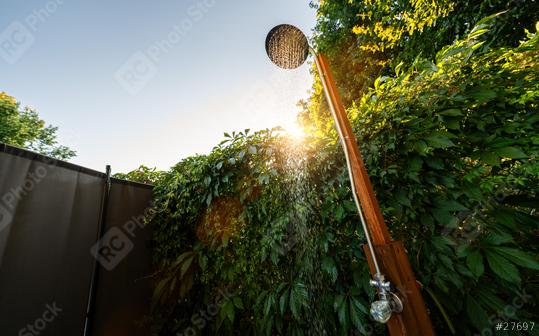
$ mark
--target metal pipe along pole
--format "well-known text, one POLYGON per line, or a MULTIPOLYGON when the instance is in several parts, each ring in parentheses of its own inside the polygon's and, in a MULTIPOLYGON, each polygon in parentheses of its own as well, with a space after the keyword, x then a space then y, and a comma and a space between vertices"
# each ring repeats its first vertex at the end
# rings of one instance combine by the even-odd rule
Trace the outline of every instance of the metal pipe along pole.
POLYGON ((435 335, 426 307, 420 292, 402 242, 392 240, 386 225, 361 156, 358 145, 332 75, 327 58, 311 49, 323 86, 335 124, 343 145, 355 200, 369 247, 365 249, 375 282, 378 281, 379 288, 383 297, 390 292, 385 293, 382 283, 385 274, 395 287, 404 305, 402 312, 397 314, 393 314, 387 323, 389 331, 392 336, 399 335, 412 335, 431 336, 435 335), (382 263, 378 263, 377 254, 382 263))
POLYGON ((316 65, 331 113, 344 151, 351 188, 353 196, 360 218, 362 226, 369 248, 376 271, 375 275, 377 279, 381 279, 381 274, 377 259, 375 254, 370 235, 363 213, 357 191, 355 187, 354 179, 348 147, 340 124, 338 120, 333 100, 329 94, 327 79, 323 71, 316 52, 313 48, 310 48, 311 54, 314 56, 316 65))

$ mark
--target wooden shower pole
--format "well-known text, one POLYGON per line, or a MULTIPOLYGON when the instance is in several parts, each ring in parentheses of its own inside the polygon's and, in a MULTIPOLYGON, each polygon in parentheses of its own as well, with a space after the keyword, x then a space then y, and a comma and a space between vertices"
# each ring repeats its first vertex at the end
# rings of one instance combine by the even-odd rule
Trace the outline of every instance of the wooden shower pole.
MULTIPOLYGON (((396 288, 396 292, 402 301, 404 308, 401 313, 393 314, 387 323, 389 331, 392 336, 401 335, 407 335, 430 336, 435 334, 418 285, 411 267, 402 242, 392 240, 375 195, 354 134, 333 78, 327 58, 322 54, 316 54, 318 69, 321 75, 321 80, 325 82, 326 94, 335 111, 335 122, 340 126, 351 166, 351 173, 357 196, 361 202, 361 205, 372 240, 381 271, 396 288)), ((364 249, 372 275, 375 275, 376 271, 368 246, 364 245, 364 249)))

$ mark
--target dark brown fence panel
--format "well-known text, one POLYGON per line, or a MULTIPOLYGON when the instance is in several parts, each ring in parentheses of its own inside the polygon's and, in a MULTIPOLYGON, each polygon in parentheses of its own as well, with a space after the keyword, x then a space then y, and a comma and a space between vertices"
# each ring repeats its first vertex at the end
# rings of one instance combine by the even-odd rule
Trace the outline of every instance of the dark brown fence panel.
POLYGON ((100 265, 96 283, 95 310, 91 325, 94 336, 110 335, 121 336, 149 335, 148 325, 143 323, 149 311, 150 289, 148 279, 151 264, 149 248, 150 232, 143 227, 142 216, 149 205, 152 190, 150 186, 112 179, 103 236, 99 251, 96 246, 106 180, 105 174, 61 161, 55 160, 24 150, 0 144, 0 335, 48 335, 61 336, 83 335, 89 291, 93 276, 92 270, 97 256, 100 265))
POLYGON ((109 198, 105 233, 101 242, 106 256, 99 259, 103 267, 99 273, 96 301, 96 314, 93 329, 93 335, 106 336, 145 336, 150 335, 149 326, 146 319, 149 313, 151 291, 147 277, 150 275, 151 258, 149 242, 151 238, 148 228, 143 225, 143 213, 150 205, 152 190, 147 186, 123 183, 113 179, 109 198))
POLYGON ((59 166, 56 161, 37 156, 33 158, 24 155, 2 152, 0 156, 0 196, 2 211, 0 238, 0 335, 51 335, 80 335, 83 327, 93 260, 88 250, 95 242, 100 211, 104 180, 102 176, 59 166))

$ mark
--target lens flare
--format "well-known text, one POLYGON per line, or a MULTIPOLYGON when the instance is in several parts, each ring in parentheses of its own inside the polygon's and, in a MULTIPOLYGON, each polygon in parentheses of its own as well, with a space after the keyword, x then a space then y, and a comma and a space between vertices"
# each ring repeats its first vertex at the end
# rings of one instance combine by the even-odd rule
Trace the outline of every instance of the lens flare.
POLYGON ((292 140, 297 141, 303 141, 306 135, 303 128, 295 121, 283 126, 283 128, 288 136, 292 138, 292 140))

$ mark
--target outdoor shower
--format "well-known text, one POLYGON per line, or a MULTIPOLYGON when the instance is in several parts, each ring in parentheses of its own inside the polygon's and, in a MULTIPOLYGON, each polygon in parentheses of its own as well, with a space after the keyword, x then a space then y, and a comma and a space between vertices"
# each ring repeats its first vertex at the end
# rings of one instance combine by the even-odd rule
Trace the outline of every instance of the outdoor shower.
POLYGON ((379 299, 371 304, 370 313, 374 320, 381 323, 389 322, 388 327, 391 335, 434 335, 433 330, 414 276, 401 242, 392 241, 377 202, 354 135, 332 75, 327 58, 310 46, 306 36, 295 26, 283 24, 275 27, 268 33, 265 44, 266 52, 273 63, 284 69, 294 69, 302 65, 310 54, 314 57, 316 66, 345 155, 353 196, 368 245, 365 249, 371 268, 372 278, 370 282, 378 291, 379 299), (384 268, 382 271, 377 256, 380 252, 384 255, 380 259, 384 268), (384 278, 386 273, 389 279, 384 278))

